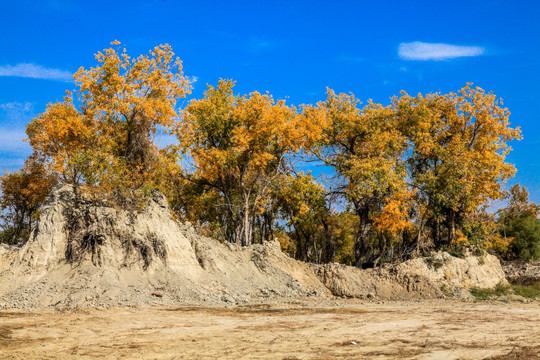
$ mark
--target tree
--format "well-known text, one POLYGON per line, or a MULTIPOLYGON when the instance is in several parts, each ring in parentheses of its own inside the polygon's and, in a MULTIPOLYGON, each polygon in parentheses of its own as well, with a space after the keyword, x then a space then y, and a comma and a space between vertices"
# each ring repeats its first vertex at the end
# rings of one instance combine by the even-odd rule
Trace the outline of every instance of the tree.
MULTIPOLYGON (((189 80, 183 75, 181 61, 174 54, 169 45, 159 45, 146 55, 131 58, 124 49, 110 48, 96 54, 97 66, 87 70, 80 68, 74 76, 79 89, 75 93, 78 100, 77 106, 69 93, 61 103, 49 104, 46 111, 31 122, 27 129, 30 142, 36 154, 63 182, 90 187, 89 193, 101 198, 112 197, 129 203, 137 191, 147 192, 153 188, 159 187, 170 178, 167 173, 174 167, 175 158, 154 143, 153 136, 159 131, 169 132, 177 126, 176 102, 190 91, 189 80)), ((116 40, 113 45, 121 44, 116 40)))
MULTIPOLYGON (((169 131, 176 126, 177 113, 175 108, 177 100, 190 92, 190 81, 183 75, 181 60, 177 58, 169 45, 165 44, 156 47, 147 55, 131 58, 124 47, 121 52, 112 47, 96 54, 99 66, 86 70, 82 68, 74 75, 79 88, 78 95, 81 102, 81 113, 96 124, 97 131, 103 141, 102 147, 112 156, 121 178, 131 179, 126 186, 140 189, 147 182, 152 183, 155 179, 155 172, 160 169, 155 166, 159 157, 159 152, 151 137, 159 130, 169 131)), ((117 40, 112 45, 120 45, 117 40)))
POLYGON ((468 84, 456 93, 442 95, 437 93, 412 97, 405 93, 392 101, 403 126, 403 131, 413 146, 411 155, 408 161, 412 185, 418 192, 418 201, 426 204, 424 213, 416 215, 420 219, 424 219, 431 232, 436 247, 444 245, 449 246, 456 238, 456 230, 460 229, 467 216, 489 200, 502 198, 503 192, 502 184, 514 175, 515 169, 513 165, 505 162, 505 158, 511 149, 507 142, 520 138, 520 130, 511 128, 508 121, 509 113, 507 109, 502 107, 502 101, 493 94, 468 84))
POLYGON ((512 240, 510 244, 511 256, 525 260, 540 259, 540 219, 537 218, 540 211, 540 206, 529 201, 529 194, 526 188, 516 183, 510 190, 508 195, 509 199, 508 206, 500 210, 498 221, 500 228, 501 235, 512 240))
POLYGON ((193 225, 199 234, 222 241, 227 240, 230 228, 228 213, 223 211, 222 200, 221 194, 214 188, 206 186, 201 182, 195 181, 186 174, 180 169, 171 175, 170 185, 167 191, 165 192, 169 200, 170 207, 174 217, 180 221, 189 222, 193 225))
POLYGON ((93 125, 92 119, 85 118, 74 106, 72 98, 68 92, 63 102, 47 105, 46 111, 31 121, 26 128, 28 140, 34 151, 33 162, 43 162, 50 172, 58 176, 60 180, 66 183, 77 185, 84 180, 88 180, 93 169, 92 159, 96 159, 96 151, 100 148, 96 146, 97 130, 93 125))
POLYGON ((24 168, 16 172, 4 174, 0 179, 0 190, 1 194, 0 201, 0 243, 15 244, 19 242, 25 242, 28 238, 32 228, 38 217, 40 209, 46 197, 49 193, 56 182, 56 178, 52 175, 38 162, 31 157, 25 161, 24 168))
POLYGON ((388 234, 403 230, 408 224, 403 213, 406 209, 402 200, 408 197, 405 168, 403 156, 407 148, 406 138, 400 131, 398 120, 393 109, 370 101, 363 109, 358 108, 360 103, 353 95, 337 94, 329 89, 326 101, 318 104, 317 108, 309 107, 305 109, 305 115, 322 126, 319 144, 313 148, 313 153, 327 165, 333 167, 340 179, 338 187, 334 191, 340 194, 348 201, 358 218, 358 225, 355 241, 356 266, 372 266, 377 264, 391 245, 388 234), (396 218, 400 218, 398 222, 392 222, 396 218))
POLYGON ((325 197, 326 193, 324 187, 311 176, 301 172, 294 176, 283 176, 273 194, 276 198, 282 217, 287 220, 287 225, 291 228, 290 237, 294 240, 295 258, 317 263, 335 261, 335 246, 330 228, 330 211, 325 197))
POLYGON ((193 160, 193 171, 186 173, 186 179, 220 195, 220 201, 214 204, 224 216, 226 240, 243 245, 248 245, 252 243, 256 218, 264 214, 269 202, 271 186, 285 171, 286 157, 300 148, 302 133, 301 120, 295 108, 286 105, 283 100, 275 101, 271 95, 254 92, 248 95, 238 96, 233 94, 234 81, 220 80, 217 87, 208 86, 203 99, 191 101, 185 111, 177 133, 182 151, 193 160))

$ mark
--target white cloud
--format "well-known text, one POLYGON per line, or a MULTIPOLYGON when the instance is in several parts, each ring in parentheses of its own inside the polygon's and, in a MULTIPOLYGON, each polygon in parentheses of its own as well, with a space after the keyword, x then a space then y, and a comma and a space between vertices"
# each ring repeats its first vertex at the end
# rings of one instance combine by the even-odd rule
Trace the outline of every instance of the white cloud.
POLYGON ((401 59, 408 60, 421 60, 419 61, 433 60, 437 61, 462 57, 470 57, 479 56, 484 53, 485 49, 481 47, 471 46, 462 46, 440 43, 427 43, 415 41, 417 42, 403 43, 400 44, 398 50, 398 54, 401 59))
POLYGON ((30 146, 27 142, 23 141, 27 137, 24 130, 17 129, 13 129, 0 128, 0 151, 5 152, 18 152, 30 150, 30 146))
POLYGON ((0 176, 4 170, 11 171, 17 170, 23 166, 25 158, 30 155, 32 150, 29 144, 23 140, 27 137, 25 132, 26 124, 31 120, 34 115, 34 104, 30 102, 9 102, 0 104, 0 176))
POLYGON ((22 128, 35 116, 34 109, 34 104, 30 102, 11 102, 0 104, 0 131, 2 127, 7 129, 22 128))
POLYGON ((6 103, 0 104, 0 110, 4 111, 7 113, 22 113, 31 112, 33 109, 33 104, 30 102, 9 102, 11 103, 6 103))
POLYGON ((24 166, 24 162, 27 157, 25 156, 14 157, 6 158, 2 158, 2 156, 0 156, 0 175, 4 174, 6 172, 11 172, 16 171, 20 169, 24 166))
POLYGON ((68 71, 50 68, 46 68, 40 65, 28 63, 22 63, 15 65, 8 65, 0 66, 0 76, 20 77, 40 79, 62 81, 67 82, 71 82, 73 74, 68 71))

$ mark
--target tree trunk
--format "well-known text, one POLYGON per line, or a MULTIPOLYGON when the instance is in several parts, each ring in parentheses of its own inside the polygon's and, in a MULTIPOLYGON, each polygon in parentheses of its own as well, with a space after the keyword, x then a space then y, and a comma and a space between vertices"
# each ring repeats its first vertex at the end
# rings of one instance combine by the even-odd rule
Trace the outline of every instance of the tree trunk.
POLYGON ((420 220, 420 225, 416 241, 416 253, 417 257, 419 256, 420 246, 421 237, 423 232, 424 226, 424 216, 422 216, 422 218, 420 220))
POLYGON ((361 267, 365 264, 367 255, 367 245, 369 234, 371 228, 371 224, 369 218, 369 210, 367 206, 363 206, 355 205, 357 214, 360 218, 360 223, 358 231, 355 240, 354 248, 355 262, 355 266, 361 267))
POLYGON ((438 218, 437 221, 435 229, 435 246, 438 247, 441 243, 441 222, 438 218))
POLYGON ((296 236, 297 245, 296 246, 296 253, 295 257, 296 259, 306 261, 306 258, 303 246, 301 237, 297 228, 295 226, 294 232, 296 236))
POLYGON ((333 235, 326 221, 325 222, 324 218, 322 222, 323 224, 325 235, 325 253, 324 262, 327 263, 334 262, 335 260, 335 247, 333 235))
POLYGON ((380 234, 379 237, 379 253, 375 259, 373 261, 373 266, 374 268, 377 267, 380 260, 386 251, 387 243, 386 238, 384 234, 380 234))
POLYGON ((451 245, 455 238, 455 231, 456 215, 455 211, 451 210, 450 209, 449 220, 449 229, 448 238, 448 245, 451 245))
POLYGON ((249 207, 249 196, 245 195, 244 196, 243 211, 242 228, 241 245, 244 246, 249 246, 251 243, 251 225, 249 207))

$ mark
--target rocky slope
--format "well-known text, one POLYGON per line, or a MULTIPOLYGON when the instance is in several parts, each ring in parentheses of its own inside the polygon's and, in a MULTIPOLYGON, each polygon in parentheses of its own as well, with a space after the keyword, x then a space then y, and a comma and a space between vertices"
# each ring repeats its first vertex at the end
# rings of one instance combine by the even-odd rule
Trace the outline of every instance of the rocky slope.
POLYGON ((277 241, 243 248, 199 236, 189 226, 175 222, 172 218, 164 197, 156 192, 143 210, 138 212, 128 212, 85 201, 76 202, 73 190, 69 185, 54 190, 47 200, 38 223, 29 240, 22 248, 0 247, 0 308, 22 308, 27 309, 162 305, 184 304, 197 305, 259 303, 305 299, 327 299, 335 296, 372 299, 400 299, 440 297, 446 295, 466 296, 469 287, 492 287, 506 278, 500 264, 494 256, 456 258, 441 252, 430 259, 414 259, 396 266, 364 270, 337 264, 313 265, 294 260, 281 252, 277 241))
POLYGON ((522 261, 510 261, 502 264, 506 277, 511 283, 525 285, 531 285, 535 283, 540 282, 540 262, 529 262, 529 263, 522 261))

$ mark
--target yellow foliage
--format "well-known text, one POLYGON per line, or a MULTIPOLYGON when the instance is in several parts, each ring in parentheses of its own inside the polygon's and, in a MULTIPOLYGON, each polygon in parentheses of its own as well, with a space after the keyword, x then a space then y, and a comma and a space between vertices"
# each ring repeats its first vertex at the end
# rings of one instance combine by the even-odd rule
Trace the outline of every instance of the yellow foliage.
POLYGON ((460 247, 463 246, 469 245, 469 242, 467 236, 463 233, 464 232, 460 229, 456 231, 456 236, 454 240, 453 239, 453 244, 454 244, 460 247))
POLYGON ((484 248, 487 250, 491 250, 495 251, 499 254, 505 254, 509 251, 514 240, 514 238, 510 237, 505 237, 499 234, 495 234, 487 240, 484 244, 484 248))
MULTIPOLYGON (((76 107, 69 92, 62 103, 49 104, 46 111, 31 122, 27 128, 30 143, 37 157, 65 182, 81 185, 81 189, 87 189, 88 193, 107 198, 119 196, 124 199, 149 193, 152 188, 164 187, 170 172, 174 171, 176 158, 167 151, 159 150, 152 139, 159 130, 172 130, 177 124, 176 101, 190 92, 191 87, 187 78, 183 75, 181 61, 174 54, 169 45, 159 45, 147 54, 132 59, 125 49, 109 48, 95 54, 98 66, 87 69, 79 68, 74 77, 79 88, 76 94, 81 105, 76 107)), ((112 44, 118 47, 121 43, 115 40, 112 44)))
POLYGON ((193 172, 186 175, 190 180, 201 185, 207 189, 214 189, 223 197, 219 200, 228 215, 227 226, 232 232, 229 236, 248 245, 251 241, 252 224, 255 217, 262 214, 269 205, 271 187, 283 171, 285 156, 299 150, 303 142, 303 131, 301 117, 295 108, 287 105, 281 100, 275 101, 270 94, 262 94, 256 91, 248 95, 238 96, 233 93, 234 82, 230 80, 220 80, 217 87, 209 86, 203 99, 192 100, 181 115, 183 119, 176 132, 180 143, 179 149, 192 160, 193 172))
POLYGON ((386 231, 392 235, 396 235, 404 230, 412 227, 413 225, 409 217, 408 210, 410 210, 413 193, 405 192, 396 192, 387 198, 385 205, 379 216, 374 220, 374 224, 378 231, 386 231))
POLYGON ((521 138, 520 128, 514 129, 509 126, 509 111, 502 107, 502 101, 479 87, 473 88, 468 84, 456 93, 443 95, 435 93, 424 96, 420 94, 414 98, 405 93, 398 99, 393 100, 400 117, 408 124, 408 135, 414 145, 414 156, 422 165, 415 174, 416 183, 429 192, 442 192, 446 198, 446 205, 455 211, 467 213, 476 209, 490 199, 500 199, 503 195, 501 183, 515 175, 515 166, 504 161, 510 149, 508 141, 521 138))
POLYGON ((0 242, 5 242, 13 244, 21 240, 26 241, 30 233, 31 229, 37 218, 42 204, 57 180, 54 175, 49 173, 42 164, 33 157, 29 157, 25 162, 24 168, 16 172, 4 174, 0 179, 0 227, 7 232, 0 231, 0 242))

